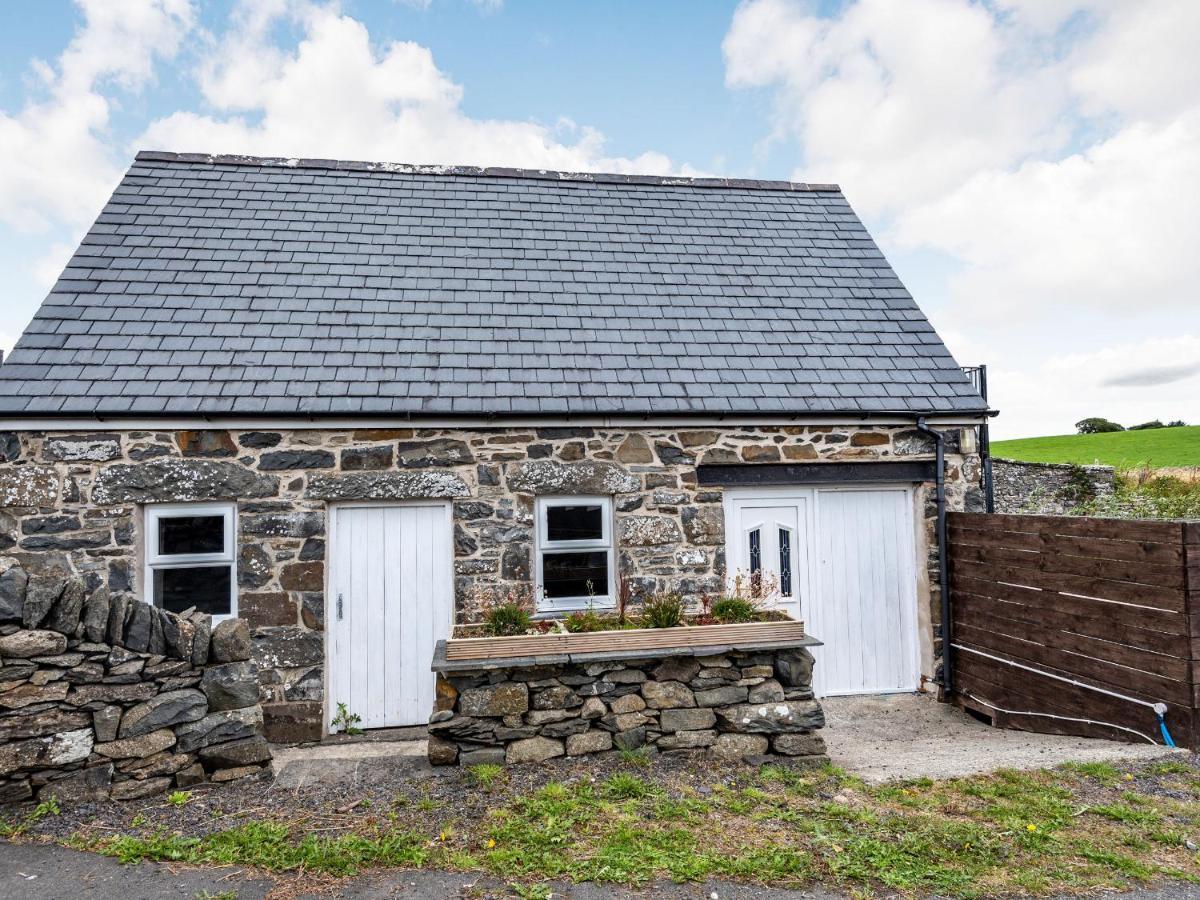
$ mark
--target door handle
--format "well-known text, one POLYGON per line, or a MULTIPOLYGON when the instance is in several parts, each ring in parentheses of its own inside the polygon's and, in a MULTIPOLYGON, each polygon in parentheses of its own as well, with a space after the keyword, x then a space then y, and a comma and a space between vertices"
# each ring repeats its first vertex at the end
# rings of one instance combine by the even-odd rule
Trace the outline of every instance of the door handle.
POLYGON ((339 592, 337 596, 336 607, 336 617, 339 621, 343 619, 343 595, 339 592))

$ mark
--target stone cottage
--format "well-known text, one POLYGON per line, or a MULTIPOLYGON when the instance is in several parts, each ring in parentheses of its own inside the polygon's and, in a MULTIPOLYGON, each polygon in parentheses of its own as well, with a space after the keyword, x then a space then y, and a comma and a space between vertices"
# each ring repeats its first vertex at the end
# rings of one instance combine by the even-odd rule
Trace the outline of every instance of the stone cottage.
POLYGON ((818 694, 918 690, 939 676, 939 511, 980 505, 977 429, 989 412, 835 185, 625 176, 140 152, 0 372, 0 551, 31 573, 56 571, 166 610, 242 617, 251 625, 267 734, 276 741, 315 739, 327 731, 340 703, 373 728, 426 722, 433 702, 433 645, 496 596, 525 592, 547 617, 657 591, 679 592, 692 604, 722 591, 737 573, 771 576, 781 605, 818 637, 818 694))

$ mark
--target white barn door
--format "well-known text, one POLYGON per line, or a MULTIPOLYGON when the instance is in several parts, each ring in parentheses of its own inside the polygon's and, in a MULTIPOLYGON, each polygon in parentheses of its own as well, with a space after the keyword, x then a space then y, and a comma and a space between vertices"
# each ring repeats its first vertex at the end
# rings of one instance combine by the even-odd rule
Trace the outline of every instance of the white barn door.
POLYGON ((914 541, 914 511, 910 491, 904 488, 817 490, 814 523, 817 560, 814 599, 804 616, 807 629, 825 645, 815 648, 814 689, 819 696, 916 691, 920 674, 916 616, 916 565, 914 541))
POLYGON ((754 574, 779 587, 779 606, 805 622, 807 631, 825 644, 815 648, 814 690, 820 696, 915 691, 919 681, 919 647, 917 635, 915 521, 912 493, 908 487, 868 487, 734 488, 726 491, 726 556, 730 579, 740 575, 743 589, 754 574))
POLYGON ((452 529, 449 504, 439 503, 392 506, 342 506, 333 508, 327 617, 328 718, 333 719, 339 703, 344 703, 349 713, 360 716, 362 729, 427 724, 433 706, 435 677, 430 669, 436 641, 450 635, 453 618, 452 529))

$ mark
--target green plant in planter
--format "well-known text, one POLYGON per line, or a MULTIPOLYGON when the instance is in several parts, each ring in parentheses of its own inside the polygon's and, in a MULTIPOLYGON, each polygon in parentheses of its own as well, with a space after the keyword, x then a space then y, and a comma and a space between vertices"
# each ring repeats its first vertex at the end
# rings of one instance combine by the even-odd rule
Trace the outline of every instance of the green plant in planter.
POLYGON ((756 621, 759 612, 756 604, 751 600, 739 597, 722 597, 712 603, 711 612, 712 617, 721 623, 742 623, 756 621))
POLYGON ((573 612, 563 620, 563 626, 569 633, 583 633, 600 631, 613 626, 609 620, 597 614, 591 607, 585 610, 573 612))
POLYGON ((531 616, 527 608, 522 604, 515 602, 503 602, 490 607, 484 614, 484 627, 489 636, 515 636, 525 634, 531 626, 532 622, 531 616))
POLYGON ((644 601, 642 608, 641 625, 648 628, 663 628, 676 627, 683 624, 685 609, 682 597, 678 593, 654 594, 644 601))

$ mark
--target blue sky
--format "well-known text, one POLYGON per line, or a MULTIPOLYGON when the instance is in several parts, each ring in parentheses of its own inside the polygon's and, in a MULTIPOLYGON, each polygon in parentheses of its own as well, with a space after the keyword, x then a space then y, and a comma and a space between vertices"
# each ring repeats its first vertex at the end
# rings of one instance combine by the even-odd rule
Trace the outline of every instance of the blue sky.
POLYGON ((1002 435, 1064 432, 1086 414, 1134 422, 1155 417, 1200 420, 1200 306, 1195 295, 1200 230, 1190 209, 1200 198, 1200 65, 1187 37, 1200 31, 1200 5, 1190 0, 905 0, 690 2, 552 2, 548 0, 264 0, 212 3, 195 0, 56 0, 0 8, 0 263, 6 277, 0 312, 0 347, 12 344, 137 148, 726 175, 839 182, 962 364, 990 363, 1002 435))

